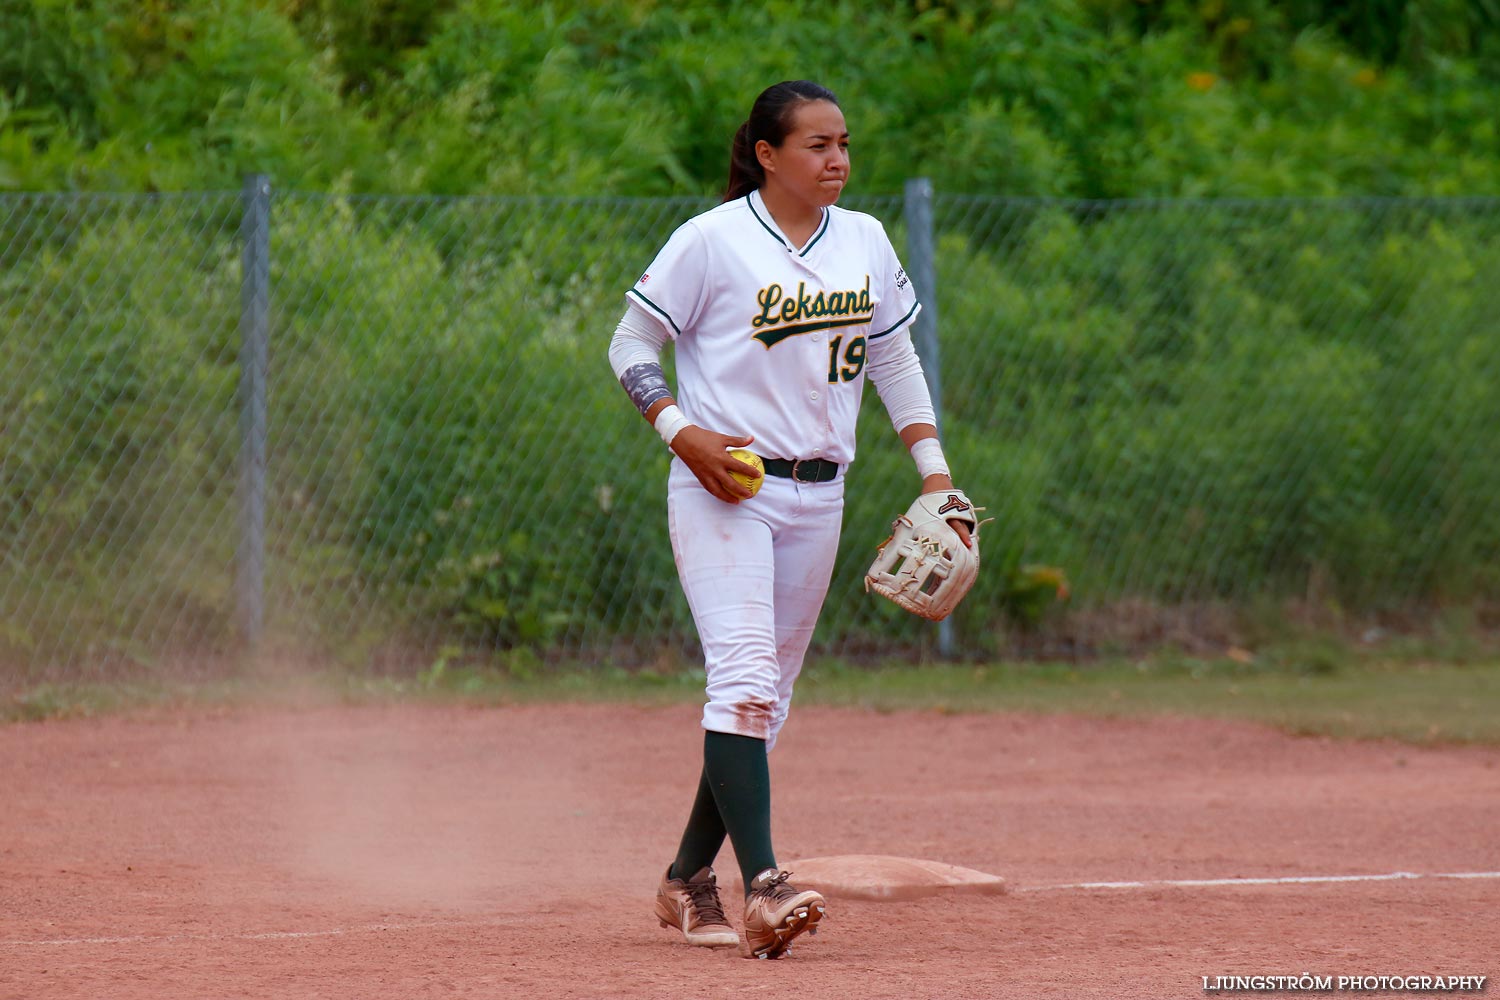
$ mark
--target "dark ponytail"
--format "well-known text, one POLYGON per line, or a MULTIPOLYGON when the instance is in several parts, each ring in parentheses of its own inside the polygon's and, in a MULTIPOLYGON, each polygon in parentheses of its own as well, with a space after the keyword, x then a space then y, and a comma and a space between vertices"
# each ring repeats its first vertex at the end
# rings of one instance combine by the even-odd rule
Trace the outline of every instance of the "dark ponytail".
POLYGON ((733 140, 728 181, 723 201, 728 202, 744 196, 757 189, 765 182, 764 171, 756 154, 756 145, 761 139, 778 148, 791 130, 796 109, 805 103, 822 100, 838 105, 836 96, 824 87, 809 81, 784 81, 766 89, 755 100, 748 120, 739 127, 733 140))
POLYGON ((755 143, 750 139, 751 123, 747 120, 737 130, 733 140, 730 160, 729 179, 723 201, 728 202, 744 196, 759 187, 764 179, 764 172, 755 153, 755 143))

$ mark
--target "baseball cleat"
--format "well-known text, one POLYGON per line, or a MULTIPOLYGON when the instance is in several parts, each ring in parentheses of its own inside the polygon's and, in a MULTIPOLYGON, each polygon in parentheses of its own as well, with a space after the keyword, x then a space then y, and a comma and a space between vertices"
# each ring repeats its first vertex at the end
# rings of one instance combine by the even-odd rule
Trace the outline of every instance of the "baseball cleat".
POLYGON ((818 924, 825 915, 826 901, 817 891, 798 889, 787 883, 791 873, 768 869, 752 879, 751 892, 746 904, 745 931, 747 944, 753 958, 776 959, 788 954, 791 942, 804 932, 815 933, 818 924))
POLYGON ((717 892, 715 875, 710 867, 703 867, 689 880, 671 878, 670 865, 659 886, 655 902, 655 912, 662 928, 673 927, 680 929, 686 942, 691 945, 705 947, 733 947, 739 944, 739 936, 728 923, 717 892))

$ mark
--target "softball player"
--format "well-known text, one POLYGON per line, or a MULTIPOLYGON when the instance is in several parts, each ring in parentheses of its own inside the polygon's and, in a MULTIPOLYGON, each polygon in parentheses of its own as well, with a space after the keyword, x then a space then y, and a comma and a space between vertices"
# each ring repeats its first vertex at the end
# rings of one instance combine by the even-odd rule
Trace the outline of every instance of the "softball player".
POLYGON ((632 400, 674 453, 668 484, 669 529, 678 571, 703 646, 707 678, 703 771, 677 855, 659 885, 654 909, 663 926, 675 926, 694 945, 731 946, 739 943, 718 897, 712 865, 728 833, 746 886, 745 938, 752 956, 779 958, 796 936, 814 931, 826 908, 820 893, 795 888, 778 868, 771 843, 768 752, 776 744, 830 580, 841 526, 845 471, 855 456, 855 422, 866 377, 872 380, 923 478, 923 492, 953 488, 938 440, 929 393, 908 329, 921 306, 879 221, 834 207, 849 174, 848 131, 834 94, 806 80, 776 84, 761 94, 734 139, 729 186, 722 204, 680 226, 627 295, 627 309, 610 343, 611 366, 632 400), (765 461, 758 493, 733 477, 757 472, 728 452, 749 447, 765 461), (674 398, 658 359, 668 340, 675 342, 679 386, 674 398))

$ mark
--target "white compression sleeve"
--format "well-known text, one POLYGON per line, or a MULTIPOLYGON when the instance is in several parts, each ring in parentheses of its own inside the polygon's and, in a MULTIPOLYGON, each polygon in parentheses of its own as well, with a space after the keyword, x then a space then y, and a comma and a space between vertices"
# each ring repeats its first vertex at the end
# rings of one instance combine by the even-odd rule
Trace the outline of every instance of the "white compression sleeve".
POLYGON ((632 304, 627 307, 610 342, 609 359, 615 375, 618 379, 632 367, 638 364, 659 363, 660 352, 669 339, 664 329, 637 306, 632 304))
POLYGON ((920 361, 908 334, 903 332, 882 339, 892 341, 876 354, 872 354, 868 374, 874 384, 897 432, 914 423, 936 424, 935 413, 920 361))

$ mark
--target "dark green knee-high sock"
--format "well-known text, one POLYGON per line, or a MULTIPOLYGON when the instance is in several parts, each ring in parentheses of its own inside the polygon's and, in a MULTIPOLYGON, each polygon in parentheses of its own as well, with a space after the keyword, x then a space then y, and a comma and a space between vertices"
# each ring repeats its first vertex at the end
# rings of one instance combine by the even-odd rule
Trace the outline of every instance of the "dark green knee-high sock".
POLYGON ((762 871, 776 866, 771 836, 770 815, 770 780, 765 740, 731 734, 706 731, 704 747, 704 771, 740 866, 746 895, 753 878, 762 871))
POLYGON ((672 877, 687 879, 693 877, 702 867, 711 866, 722 846, 726 835, 726 829, 711 789, 705 768, 701 774, 697 794, 670 873, 672 877))

